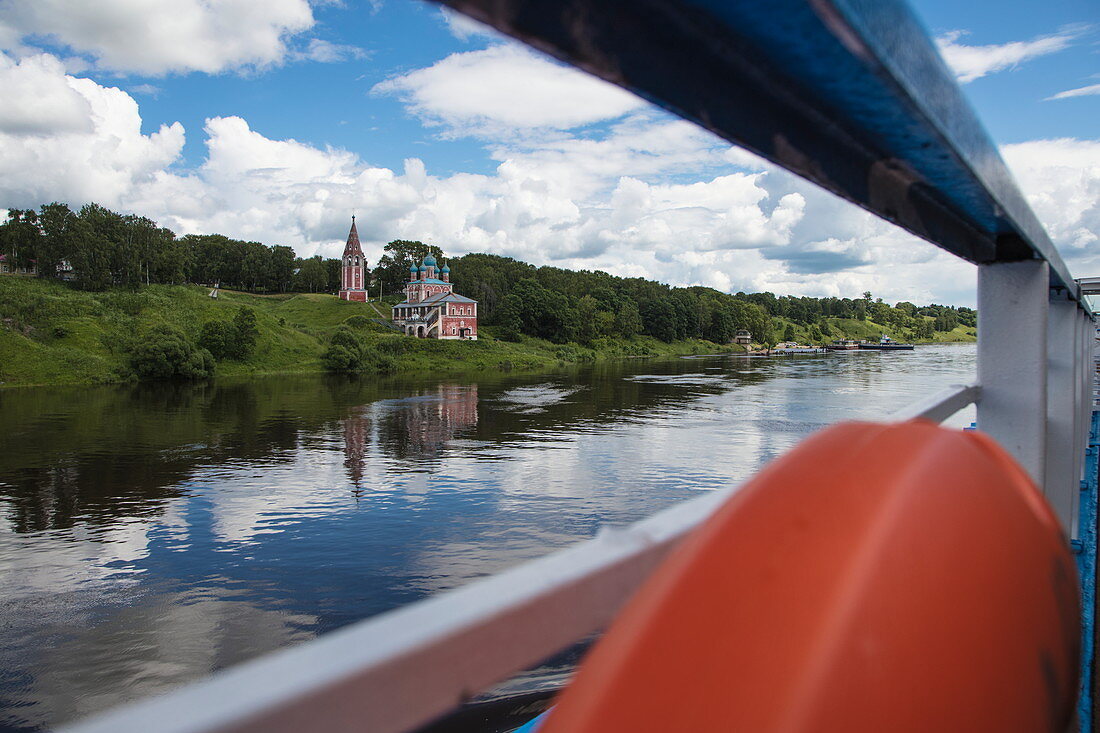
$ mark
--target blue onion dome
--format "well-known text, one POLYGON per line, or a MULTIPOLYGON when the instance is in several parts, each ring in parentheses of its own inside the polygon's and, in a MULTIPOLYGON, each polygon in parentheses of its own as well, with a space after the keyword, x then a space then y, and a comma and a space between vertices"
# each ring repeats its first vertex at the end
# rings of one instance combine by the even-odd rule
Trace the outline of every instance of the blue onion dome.
POLYGON ((419 267, 419 271, 422 272, 426 272, 427 268, 427 267, 422 265, 422 266, 419 267))
POLYGON ((415 263, 410 266, 409 271, 412 272, 417 272, 418 268, 416 264, 415 263))
POLYGON ((424 259, 422 264, 427 267, 436 267, 436 261, 434 257, 429 253, 424 259))
POLYGON ((441 272, 448 273, 450 272, 450 267, 446 264, 444 264, 441 270, 441 272))

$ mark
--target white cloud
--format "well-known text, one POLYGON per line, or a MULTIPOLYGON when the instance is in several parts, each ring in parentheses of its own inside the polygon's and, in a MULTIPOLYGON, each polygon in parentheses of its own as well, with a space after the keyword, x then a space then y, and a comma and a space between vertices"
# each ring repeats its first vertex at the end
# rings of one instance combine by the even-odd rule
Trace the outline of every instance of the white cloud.
POLYGON ((457 39, 465 42, 475 38, 493 38, 498 39, 502 38, 501 34, 493 28, 473 19, 468 16, 446 7, 441 7, 440 13, 449 32, 457 39))
POLYGON ((163 91, 157 86, 150 84, 140 84, 130 87, 129 86, 129 91, 136 94, 151 96, 155 98, 163 91))
POLYGON ((544 128, 565 130, 619 117, 646 105, 643 100, 613 85, 571 68, 554 63, 518 45, 509 44, 476 51, 453 54, 428 67, 388 79, 373 88, 376 93, 398 95, 411 110, 430 124, 445 124, 457 133, 493 136, 506 132, 544 128))
POLYGON ((281 63, 289 55, 288 39, 313 27, 315 23, 308 0, 271 0, 261 3, 246 0, 100 0, 78 4, 64 0, 0 0, 0 48, 13 49, 23 36, 49 36, 78 53, 93 57, 99 69, 155 75, 177 72, 201 71, 211 73, 240 68, 260 68, 281 63))
POLYGON ((951 31, 936 39, 945 61, 954 71, 960 83, 968 83, 990 74, 1014 67, 1026 61, 1066 49, 1085 31, 1080 27, 1071 27, 1054 34, 1039 36, 1030 40, 977 46, 960 43, 959 39, 968 34, 964 31, 951 31))
MULTIPOLYGON (((58 199, 80 204, 94 200, 112 208, 146 214, 179 233, 210 232, 294 247, 301 254, 338 255, 353 209, 370 259, 379 257, 382 244, 397 237, 433 241, 453 255, 482 250, 541 264, 593 269, 681 284, 703 284, 725 290, 759 290, 806 295, 850 295, 868 290, 889 300, 973 303, 973 267, 751 155, 734 149, 690 124, 657 112, 634 110, 579 137, 561 129, 518 135, 486 143, 499 165, 491 174, 434 175, 420 160, 411 157, 400 171, 369 165, 348 151, 266 136, 239 117, 211 117, 200 134, 208 155, 201 166, 188 170, 177 167, 185 133, 179 123, 143 135, 138 105, 128 93, 64 74, 63 62, 46 54, 16 62, 0 54, 0 97, 31 84, 41 91, 41 108, 0 109, 0 207, 27 207, 58 199)), ((1096 244, 1100 223, 1100 141, 1054 140, 1005 147, 1005 155, 1038 213, 1076 271, 1100 271, 1096 244)))
POLYGON ((16 63, 0 52, 0 98, 21 100, 19 105, 0 106, 0 198, 6 205, 32 206, 64 197, 76 201, 120 201, 133 191, 135 185, 159 175, 178 158, 184 142, 184 128, 178 123, 162 126, 159 131, 148 135, 142 133, 138 104, 120 89, 103 87, 90 80, 66 76, 60 62, 49 54, 28 58, 16 63))
POLYGON ((304 50, 293 52, 292 57, 296 60, 314 61, 320 63, 338 63, 346 60, 367 58, 369 54, 363 49, 352 45, 338 44, 321 39, 313 38, 304 50))
POLYGON ((1063 91, 1046 98, 1044 101, 1056 100, 1075 97, 1100 95, 1100 84, 1096 84, 1063 91))
POLYGON ((1100 140, 1081 140, 1065 138, 1034 141, 1004 146, 1001 151, 1026 197, 1076 277, 1100 274, 1100 140))
POLYGON ((91 109, 88 100, 77 91, 75 80, 66 76, 63 64, 54 56, 43 54, 23 58, 17 62, 0 52, 0 92, 10 102, 0 105, 0 134, 7 136, 38 135, 90 132, 92 128, 91 109), (19 103, 9 103, 16 99, 19 103))

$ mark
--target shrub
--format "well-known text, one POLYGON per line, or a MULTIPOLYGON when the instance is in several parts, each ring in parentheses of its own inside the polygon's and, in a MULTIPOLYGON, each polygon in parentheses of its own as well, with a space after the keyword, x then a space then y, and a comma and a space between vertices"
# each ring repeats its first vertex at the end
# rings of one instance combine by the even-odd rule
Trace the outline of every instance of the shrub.
POLYGON ((353 315, 344 320, 344 325, 354 328, 366 328, 371 325, 371 321, 366 316, 360 315, 353 315))
POLYGON ((131 367, 138 377, 144 379, 197 379, 211 376, 214 371, 214 358, 206 348, 199 348, 189 341, 183 333, 171 326, 160 325, 149 329, 132 348, 129 359, 131 367))
POLYGON ((413 339, 402 336, 385 338, 378 340, 374 345, 375 350, 380 353, 393 355, 406 353, 411 350, 412 345, 415 343, 413 339))
POLYGON ((199 345, 209 351, 215 359, 222 360, 230 357, 234 351, 234 341, 236 337, 236 330, 230 322, 216 320, 204 323, 199 339, 199 345))
POLYGON ((251 309, 242 307, 237 312, 232 321, 215 320, 204 323, 199 338, 199 345, 206 349, 218 360, 230 359, 245 360, 252 354, 258 335, 255 312, 251 309))
POLYGON ((232 355, 236 358, 242 360, 250 356, 254 348, 259 332, 255 313, 251 308, 241 307, 234 316, 233 325, 236 331, 236 338, 232 355))
POLYGON ((359 356, 348 348, 339 344, 331 344, 322 355, 321 361, 326 370, 333 372, 348 372, 357 371, 359 356))
MULTIPOLYGON (((391 372, 397 369, 397 362, 393 357, 376 349, 371 349, 368 342, 342 324, 333 334, 328 347, 322 356, 322 363, 327 370, 335 372, 361 372, 365 371, 384 372, 391 372)), ((389 351, 393 347, 384 347, 389 351)))

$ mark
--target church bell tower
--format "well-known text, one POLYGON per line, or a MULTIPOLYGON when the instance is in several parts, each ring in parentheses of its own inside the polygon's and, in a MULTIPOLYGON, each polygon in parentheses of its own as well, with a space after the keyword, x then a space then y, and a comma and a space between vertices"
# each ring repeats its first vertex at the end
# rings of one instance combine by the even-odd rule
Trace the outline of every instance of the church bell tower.
POLYGON ((355 222, 355 218, 353 214, 351 227, 342 257, 342 269, 341 288, 338 295, 341 299, 353 301, 366 302, 367 298, 366 261, 360 243, 355 222))

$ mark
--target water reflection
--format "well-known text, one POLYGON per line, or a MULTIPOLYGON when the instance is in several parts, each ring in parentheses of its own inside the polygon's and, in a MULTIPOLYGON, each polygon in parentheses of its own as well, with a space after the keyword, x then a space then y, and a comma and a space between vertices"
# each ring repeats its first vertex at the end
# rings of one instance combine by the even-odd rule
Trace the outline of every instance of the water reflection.
POLYGON ((875 353, 771 360, 723 357, 597 365, 549 376, 491 375, 467 379, 372 379, 299 377, 201 384, 0 391, 0 428, 10 449, 0 452, 0 619, 6 632, 0 648, 0 730, 22 730, 45 726, 172 687, 212 671, 507 567, 594 534, 602 524, 630 522, 695 493, 738 481, 816 428, 839 419, 880 415, 950 383, 973 379, 974 348, 943 346, 903 355, 875 353))

